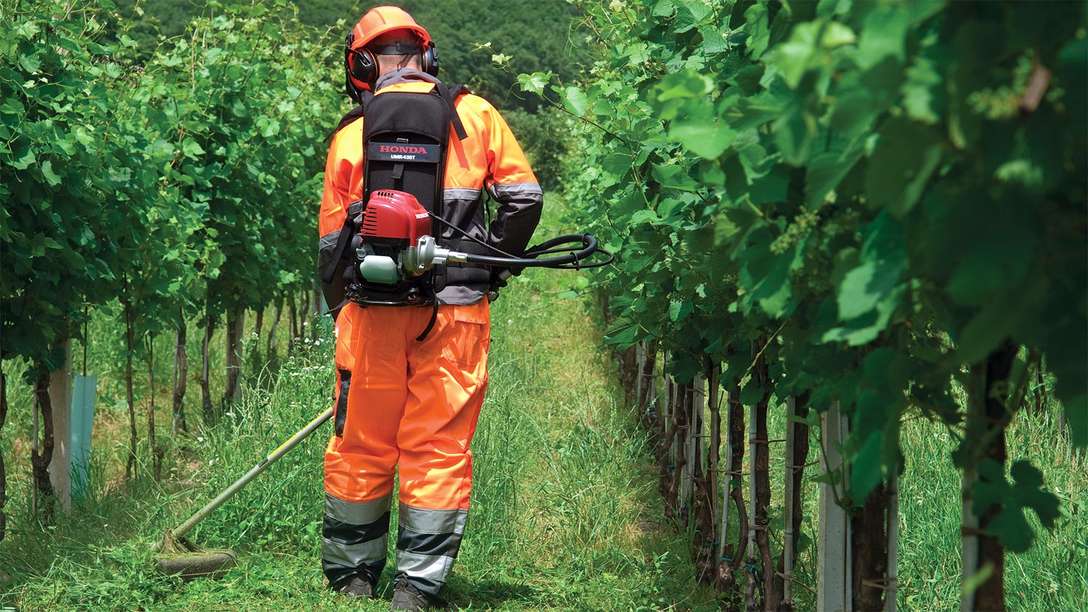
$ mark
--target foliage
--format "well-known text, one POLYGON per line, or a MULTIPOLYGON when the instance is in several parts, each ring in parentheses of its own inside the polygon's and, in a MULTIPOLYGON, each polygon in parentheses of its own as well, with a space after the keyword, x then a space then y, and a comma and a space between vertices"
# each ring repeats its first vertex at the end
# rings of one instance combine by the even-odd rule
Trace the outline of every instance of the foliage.
MULTIPOLYGON (((443 81, 466 84, 503 110, 517 108, 534 111, 538 100, 520 95, 515 86, 515 74, 492 62, 491 56, 501 54, 508 56, 519 71, 551 70, 567 79, 578 74, 586 55, 581 46, 569 44, 574 11, 567 2, 534 2, 530 0, 515 0, 497 5, 489 0, 402 0, 384 3, 402 6, 430 31, 438 46, 443 81)), ((119 16, 135 22, 133 36, 143 46, 154 47, 159 34, 169 37, 181 34, 190 20, 196 17, 210 18, 237 2, 209 2, 205 0, 118 0, 119 16)), ((347 0, 294 0, 300 20, 316 28, 310 32, 311 42, 328 48, 330 65, 339 68, 344 37, 364 11, 381 3, 360 3, 347 0)), ((337 72, 334 77, 338 83, 343 77, 337 72)))
POLYGON ((170 171, 184 188, 185 197, 205 210, 207 221, 199 237, 216 245, 201 269, 209 285, 208 303, 212 308, 260 308, 290 287, 300 285, 312 269, 312 209, 305 201, 316 202, 323 157, 323 127, 340 102, 325 71, 312 69, 330 58, 328 52, 307 41, 306 31, 277 13, 257 6, 238 13, 193 21, 192 36, 173 40, 149 63, 147 70, 157 82, 173 84, 152 88, 145 103, 160 110, 162 120, 170 124, 178 157, 170 171))
MULTIPOLYGON (((611 379, 605 354, 598 350, 599 331, 587 315, 588 300, 554 300, 568 276, 546 270, 527 270, 494 305, 490 389, 474 441, 472 520, 445 596, 459 609, 631 609, 650 604, 659 609, 679 601, 701 610, 713 606, 714 593, 695 582, 695 568, 684 556, 688 535, 671 528, 662 516, 652 477, 644 469, 647 441, 613 398, 619 391, 611 379), (576 378, 569 377, 572 358, 584 366, 576 378), (551 347, 538 346, 544 337, 554 338, 551 347), (556 334, 557 329, 581 330, 585 333, 556 334)), ((94 498, 49 533, 21 529, 0 546, 0 565, 10 577, 0 576, 0 604, 30 610, 84 608, 217 609, 227 600, 244 609, 388 610, 394 564, 388 564, 376 601, 360 602, 335 595, 323 585, 320 564, 322 499, 321 466, 328 425, 314 434, 202 523, 190 540, 207 547, 236 547, 239 562, 224 579, 183 581, 155 573, 151 544, 327 406, 332 369, 330 335, 288 357, 283 367, 255 380, 236 409, 238 417, 198 431, 199 439, 181 439, 172 484, 139 479, 119 491, 100 479, 94 498)), ((561 199, 550 195, 542 232, 557 232, 561 199)))
MULTIPOLYGON (((559 98, 586 121, 567 178, 577 218, 623 256, 597 279, 616 320, 609 338, 618 347, 653 338, 672 354, 672 373, 690 379, 706 354, 724 365, 723 385, 741 381, 743 398, 762 395, 757 377, 747 377, 758 354, 769 360, 775 394, 808 392, 819 409, 839 401, 853 428, 845 450, 854 460, 845 502, 858 503, 891 471, 900 469, 899 429, 906 413, 916 411, 962 432, 963 413, 953 394, 966 380, 966 369, 1010 341, 1041 353, 1057 375, 1057 390, 1078 445, 1088 443, 1088 273, 1084 184, 1087 44, 1083 3, 1051 4, 1045 12, 1025 3, 855 2, 783 3, 760 1, 645 0, 640 2, 580 3, 601 55, 584 86, 566 86, 547 73, 521 75, 521 88, 559 98)), ((1019 467, 1003 499, 984 495, 982 502, 1005 506, 1006 518, 991 527, 1006 543, 1023 548, 1022 507, 1029 507, 1050 523, 1053 497, 1027 467, 1019 467)), ((967 438, 958 457, 963 461, 981 441, 967 438)), ((1021 395, 1007 388, 1002 395, 1012 411, 1021 395)))
POLYGON ((111 146, 104 127, 109 112, 107 82, 121 73, 107 58, 109 50, 93 41, 101 27, 89 9, 67 10, 58 3, 42 2, 29 12, 0 8, 0 138, 6 145, 0 149, 0 199, 6 203, 0 213, 0 250, 5 270, 0 277, 0 329, 4 339, 2 358, 21 355, 49 365, 59 365, 50 348, 68 335, 72 314, 80 312, 83 301, 105 300, 117 279, 118 245, 108 237, 121 221, 121 209, 102 205, 110 188, 110 169, 106 161, 111 146))
POLYGON ((569 118, 554 110, 542 108, 536 112, 531 113, 518 109, 513 109, 503 112, 503 117, 509 124, 519 143, 528 155, 534 172, 546 191, 559 188, 564 158, 570 153, 573 144, 569 136, 569 118))
POLYGON ((312 67, 331 63, 330 51, 316 45, 285 4, 236 9, 214 18, 193 21, 186 37, 173 38, 144 62, 136 41, 122 33, 112 45, 102 44, 103 28, 93 5, 73 12, 65 3, 46 2, 4 18, 2 136, 10 145, 0 153, 1 194, 14 204, 3 209, 2 247, 10 272, 2 277, 4 358, 20 355, 39 361, 48 360, 47 347, 77 332, 83 304, 98 304, 116 298, 133 308, 142 330, 153 331, 174 323, 188 305, 209 303, 214 307, 261 307, 291 289, 304 286, 312 271, 312 205, 319 192, 325 126, 340 104, 331 74, 312 67))

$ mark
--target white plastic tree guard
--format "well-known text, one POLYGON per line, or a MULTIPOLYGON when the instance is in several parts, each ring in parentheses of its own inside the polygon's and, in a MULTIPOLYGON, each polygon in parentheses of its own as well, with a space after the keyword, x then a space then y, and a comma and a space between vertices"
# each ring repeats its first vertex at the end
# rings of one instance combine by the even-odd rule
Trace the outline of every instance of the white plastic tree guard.
POLYGON ((69 448, 70 452, 69 470, 71 482, 71 494, 74 500, 84 499, 91 490, 90 468, 91 454, 91 447, 97 380, 95 376, 83 374, 73 376, 73 388, 70 418, 69 448))
POLYGON ((796 413, 796 405, 795 398, 791 396, 787 398, 786 406, 787 410, 785 451, 784 512, 783 588, 783 604, 792 605, 792 586, 795 554, 794 545, 794 518, 798 510, 794 503, 794 476, 802 466, 794 465, 795 431, 794 420, 796 413))
MULTIPOLYGON (((825 482, 820 484, 819 508, 817 612, 852 612, 852 602, 850 544, 850 525, 848 512, 836 502, 838 497, 833 483, 825 482)), ((821 418, 822 469, 825 474, 839 470, 844 466, 840 448, 847 435, 847 425, 836 402, 821 418)))

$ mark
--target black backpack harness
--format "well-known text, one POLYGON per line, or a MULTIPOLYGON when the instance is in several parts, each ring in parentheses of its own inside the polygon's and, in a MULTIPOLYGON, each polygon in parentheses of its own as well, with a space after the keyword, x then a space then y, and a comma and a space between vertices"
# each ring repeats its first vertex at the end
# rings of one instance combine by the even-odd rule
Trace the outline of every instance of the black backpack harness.
MULTIPOLYGON (((365 206, 375 192, 390 189, 411 193, 426 210, 437 218, 443 218, 443 190, 451 127, 460 140, 467 139, 467 133, 455 107, 456 97, 468 91, 463 85, 448 86, 437 81, 429 93, 403 92, 363 93, 358 107, 343 118, 340 127, 365 116, 363 143, 365 156, 363 197, 350 205, 331 257, 321 270, 322 287, 331 311, 335 314, 348 300, 363 305, 433 305, 437 313, 437 294, 446 284, 446 266, 437 266, 425 275, 393 285, 366 282, 353 264, 353 254, 360 245, 359 231, 363 222, 365 206)), ((441 237, 445 232, 436 232, 441 245, 453 248, 460 247, 461 240, 441 237)), ((422 337, 434 326, 434 315, 422 337)))

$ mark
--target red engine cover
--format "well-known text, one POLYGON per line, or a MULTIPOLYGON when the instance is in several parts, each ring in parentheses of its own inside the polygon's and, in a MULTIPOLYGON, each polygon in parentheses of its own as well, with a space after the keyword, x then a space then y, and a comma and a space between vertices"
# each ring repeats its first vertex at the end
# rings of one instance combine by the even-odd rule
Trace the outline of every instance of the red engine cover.
POLYGON ((394 190, 381 190, 373 193, 365 208, 360 232, 363 237, 372 238, 401 239, 413 246, 420 237, 431 234, 431 218, 427 211, 411 193, 394 190))

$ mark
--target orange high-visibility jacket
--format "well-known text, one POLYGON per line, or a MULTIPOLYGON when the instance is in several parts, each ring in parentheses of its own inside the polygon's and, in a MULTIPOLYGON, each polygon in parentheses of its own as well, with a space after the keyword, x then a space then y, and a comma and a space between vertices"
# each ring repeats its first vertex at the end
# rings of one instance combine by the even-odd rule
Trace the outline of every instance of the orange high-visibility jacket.
MULTIPOLYGON (((540 218, 543 201, 542 191, 525 155, 499 112, 483 98, 468 93, 457 98, 455 106, 468 137, 460 140, 455 133, 450 135, 443 188, 444 217, 460 228, 506 252, 519 255, 524 251, 540 218), (499 203, 494 220, 487 227, 482 199, 484 189, 499 203)), ((320 239, 319 248, 323 251, 335 245, 349 206, 363 196, 364 149, 363 138, 365 118, 361 117, 343 126, 332 138, 326 165, 323 194, 318 225, 320 239)), ((450 268, 446 288, 439 293, 439 301, 450 304, 471 304, 481 300, 489 287, 490 271, 478 268, 450 268)), ((392 79, 383 79, 375 95, 391 92, 429 93, 434 86, 425 75, 414 71, 406 71, 392 79)))

